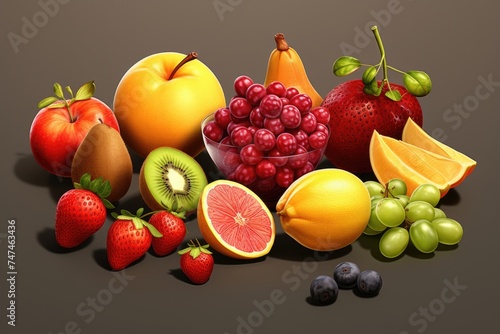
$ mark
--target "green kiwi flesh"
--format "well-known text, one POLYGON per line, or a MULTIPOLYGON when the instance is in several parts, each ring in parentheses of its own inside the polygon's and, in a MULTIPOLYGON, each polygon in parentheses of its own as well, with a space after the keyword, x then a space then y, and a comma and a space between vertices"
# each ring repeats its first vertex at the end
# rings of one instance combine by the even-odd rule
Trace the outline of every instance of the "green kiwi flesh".
POLYGON ((196 160, 186 153, 177 149, 169 147, 160 147, 150 152, 144 161, 140 170, 139 183, 139 189, 142 197, 147 206, 152 210, 172 209, 177 207, 179 211, 184 211, 189 214, 195 211, 197 207, 200 195, 207 184, 207 178, 202 168, 196 160))

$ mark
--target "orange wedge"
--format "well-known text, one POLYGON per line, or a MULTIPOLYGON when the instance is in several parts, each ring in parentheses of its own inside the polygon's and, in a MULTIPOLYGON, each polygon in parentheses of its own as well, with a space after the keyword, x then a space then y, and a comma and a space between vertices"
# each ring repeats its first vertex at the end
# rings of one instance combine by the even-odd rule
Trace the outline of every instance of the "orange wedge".
MULTIPOLYGON (((446 165, 446 160, 437 159, 435 154, 427 153, 423 150, 414 150, 415 147, 393 138, 381 135, 375 130, 372 135, 369 150, 369 154, 372 167, 374 173, 380 183, 385 184, 392 178, 398 178, 404 181, 407 186, 407 193, 410 194, 421 184, 433 184, 439 189, 442 197, 449 191, 451 185, 449 181, 438 168, 437 165, 441 166, 446 165)), ((449 164, 454 164, 451 170, 457 167, 453 160, 448 159, 449 164)), ((462 172, 466 172, 463 168, 462 172)))
MULTIPOLYGON (((464 178, 468 176, 473 171, 477 164, 475 160, 433 138, 427 133, 416 123, 409 117, 402 133, 402 141, 419 147, 426 150, 461 163, 467 169, 464 178)), ((459 185, 457 183, 453 186, 459 185)))

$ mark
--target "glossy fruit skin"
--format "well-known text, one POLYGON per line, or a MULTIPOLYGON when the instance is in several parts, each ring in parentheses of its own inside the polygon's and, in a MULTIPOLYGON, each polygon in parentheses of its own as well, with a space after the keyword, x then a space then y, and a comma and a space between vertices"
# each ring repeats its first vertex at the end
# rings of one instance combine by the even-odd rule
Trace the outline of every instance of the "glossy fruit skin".
POLYGON ((192 283, 197 284, 202 284, 206 283, 209 279, 213 271, 214 264, 214 260, 212 255, 201 252, 195 259, 190 253, 183 254, 180 258, 180 267, 182 271, 188 278, 192 283))
POLYGON ((354 263, 346 261, 338 264, 335 268, 333 273, 333 277, 336 282, 341 289, 350 289, 355 287, 357 282, 358 277, 361 271, 358 266, 354 263))
POLYGON ((371 172, 369 153, 369 144, 374 129, 381 134, 397 139, 401 139, 403 129, 408 118, 410 117, 421 127, 423 120, 422 110, 418 101, 413 95, 409 94, 403 86, 391 83, 391 88, 401 93, 402 98, 398 103, 384 96, 387 87, 385 85, 379 97, 363 93, 364 83, 360 80, 351 80, 338 85, 327 94, 321 105, 329 110, 330 114, 329 124, 331 133, 325 155, 335 166, 356 173, 371 172))
POLYGON ((106 209, 100 198, 94 193, 88 190, 78 189, 72 189, 63 194, 59 200, 56 207, 55 224, 55 234, 57 243, 64 248, 72 248, 81 244, 102 227, 106 219, 106 209))
POLYGON ((163 236, 159 238, 152 238, 152 247, 156 255, 161 256, 165 256, 177 249, 185 238, 187 231, 184 221, 182 219, 167 211, 161 211, 152 215, 148 222, 155 227, 163 236))
POLYGON ((123 139, 128 146, 141 157, 145 158, 153 149, 166 146, 176 148, 192 156, 199 154, 205 148, 199 130, 199 126, 205 117, 218 109, 226 106, 226 101, 222 87, 216 76, 204 63, 197 59, 192 60, 182 65, 171 80, 168 79, 173 70, 187 55, 175 52, 163 52, 150 55, 138 61, 124 74, 119 83, 115 92, 113 109, 122 130, 123 139))
POLYGON ((147 228, 136 229, 136 228, 132 220, 122 220, 118 219, 109 228, 106 241, 108 262, 112 270, 120 271, 142 257, 147 252, 151 245, 153 237, 147 228))
POLYGON ((382 279, 379 273, 373 270, 366 270, 362 272, 358 277, 356 286, 361 296, 368 297, 372 297, 378 295, 378 294, 382 287, 382 279))
POLYGON ((308 95, 312 101, 312 107, 316 107, 319 106, 323 99, 313 86, 308 77, 304 66, 298 52, 287 44, 283 34, 279 33, 274 36, 276 47, 271 53, 268 61, 268 65, 264 85, 266 87, 271 83, 275 81, 279 81, 286 87, 288 87, 287 90, 294 86, 296 92, 286 94, 285 97, 290 100, 293 95, 297 95, 297 93, 304 93, 308 95))
POLYGON ((40 166, 47 171, 55 175, 63 177, 71 177, 71 164, 75 153, 84 138, 93 126, 100 123, 104 123, 120 132, 119 124, 112 110, 105 103, 93 97, 87 100, 77 101, 70 105, 70 112, 74 120, 72 123, 67 108, 46 108, 40 109, 32 122, 29 137, 31 150, 35 159, 40 166))
POLYGON ((330 276, 324 275, 320 275, 313 280, 310 285, 310 294, 313 301, 318 305, 326 305, 333 304, 337 300, 338 296, 339 289, 338 285, 334 279, 330 276))

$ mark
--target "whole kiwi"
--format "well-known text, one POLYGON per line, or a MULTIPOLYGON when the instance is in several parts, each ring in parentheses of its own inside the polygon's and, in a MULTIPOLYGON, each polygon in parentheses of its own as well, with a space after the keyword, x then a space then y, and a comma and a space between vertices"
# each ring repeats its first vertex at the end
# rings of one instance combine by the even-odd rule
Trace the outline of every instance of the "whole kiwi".
POLYGON ((160 147, 153 150, 148 154, 141 167, 139 178, 139 188, 141 196, 148 207, 152 210, 157 210, 177 208, 177 211, 184 211, 188 214, 192 213, 196 210, 200 195, 208 182, 204 171, 198 162, 187 153, 171 147, 160 147))
POLYGON ((107 199, 112 202, 119 200, 127 193, 131 184, 133 172, 133 167, 130 155, 125 144, 118 131, 104 123, 100 123, 92 127, 84 138, 77 150, 72 161, 71 176, 73 182, 78 182, 83 174, 89 173, 92 179, 100 177, 109 181, 111 188, 111 192, 107 199))

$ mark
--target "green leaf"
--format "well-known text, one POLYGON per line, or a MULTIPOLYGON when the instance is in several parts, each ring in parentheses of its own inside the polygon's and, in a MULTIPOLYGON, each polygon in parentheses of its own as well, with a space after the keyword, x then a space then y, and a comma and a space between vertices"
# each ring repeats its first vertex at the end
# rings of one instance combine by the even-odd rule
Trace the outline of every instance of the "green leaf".
POLYGON ((103 182, 102 178, 96 178, 90 182, 90 185, 89 190, 96 194, 98 194, 100 188, 103 182))
POLYGON ((112 212, 111 215, 114 219, 119 219, 119 214, 115 212, 112 212))
POLYGON ((390 90, 385 93, 385 96, 394 101, 396 101, 396 102, 401 100, 401 95, 399 91, 395 90, 390 90))
POLYGON ((59 83, 55 83, 53 87, 53 89, 55 96, 59 98, 64 100, 65 99, 63 91, 61 85, 59 83))
POLYGON ((66 107, 66 105, 65 101, 58 101, 54 103, 49 106, 51 109, 60 108, 66 107))
POLYGON ((81 86, 78 90, 75 96, 75 100, 78 101, 90 99, 93 95, 95 91, 95 86, 94 81, 90 81, 81 86))
POLYGON ((366 85, 371 84, 375 79, 378 72, 378 68, 375 66, 369 66, 364 72, 362 78, 363 83, 366 85))
POLYGON ((199 247, 195 247, 191 249, 190 256, 192 256, 193 259, 197 258, 201 253, 201 248, 199 247))
POLYGON ((80 180, 80 184, 83 189, 88 189, 90 188, 91 180, 91 175, 89 173, 85 173, 81 178, 80 180))
POLYGON ((131 217, 128 219, 131 219, 136 229, 139 230, 143 228, 144 227, 142 219, 141 219, 137 217, 131 217))
POLYGON ((159 238, 163 237, 162 233, 159 232, 154 226, 143 220, 142 219, 142 224, 148 228, 148 229, 155 238, 159 238))
POLYGON ((139 208, 136 213, 137 218, 138 217, 141 217, 144 212, 144 208, 139 208))
POLYGON ((112 189, 112 188, 108 180, 104 180, 97 191, 97 195, 103 199, 107 198, 111 193, 112 189))
POLYGON ((71 86, 66 86, 65 89, 70 95, 72 98, 74 97, 73 93, 70 87, 71 86))
POLYGON ((133 215, 130 211, 123 209, 121 210, 121 214, 130 218, 131 217, 135 217, 135 215, 133 215))
POLYGON ((379 96, 382 90, 382 85, 379 86, 379 84, 377 80, 375 79, 373 79, 369 84, 365 85, 364 89, 363 89, 365 93, 371 95, 375 96, 379 96))
POLYGON ((101 198, 101 200, 106 208, 109 209, 113 209, 115 208, 113 204, 108 200, 105 198, 101 198))
POLYGON ((116 217, 115 218, 119 220, 132 220, 133 217, 128 216, 126 215, 122 215, 116 214, 116 217))
POLYGON ((413 95, 419 97, 425 96, 430 93, 432 87, 432 83, 430 78, 425 72, 419 71, 408 71, 403 76, 403 80, 405 88, 413 95))
POLYGON ((340 77, 347 76, 361 67, 361 63, 358 59, 351 56, 342 56, 335 61, 333 65, 333 74, 340 77))
POLYGON ((51 96, 43 99, 38 103, 37 107, 40 109, 44 108, 49 106, 55 102, 59 101, 60 100, 56 97, 51 96))
POLYGON ((212 254, 212 252, 211 251, 207 249, 208 246, 209 245, 207 245, 200 247, 200 251, 203 253, 208 254, 212 254), (205 247, 206 246, 207 246, 207 247, 205 247))
POLYGON ((178 254, 181 255, 185 254, 191 251, 192 247, 188 247, 186 248, 185 248, 181 250, 178 251, 178 254))

